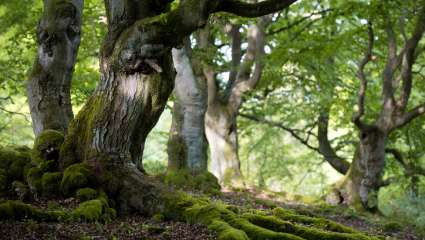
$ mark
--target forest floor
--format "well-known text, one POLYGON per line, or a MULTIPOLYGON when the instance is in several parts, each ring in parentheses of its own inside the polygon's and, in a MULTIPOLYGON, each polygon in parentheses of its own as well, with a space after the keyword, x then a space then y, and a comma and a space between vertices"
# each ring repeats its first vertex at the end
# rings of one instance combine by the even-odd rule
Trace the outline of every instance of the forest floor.
MULTIPOLYGON (((150 218, 134 215, 135 216, 120 217, 111 222, 106 224, 100 223, 79 223, 75 222, 53 223, 37 222, 33 220, 19 221, 6 221, 0 222, 0 239, 127 239, 178 240, 182 239, 189 240, 211 240, 216 239, 215 234, 202 225, 182 223, 183 222, 164 221, 160 219, 150 218)), ((413 227, 400 225, 393 221, 374 215, 363 215, 347 208, 313 204, 305 204, 293 201, 275 201, 276 197, 267 193, 248 190, 233 192, 224 192, 221 196, 212 197, 213 200, 244 207, 264 210, 279 207, 295 210, 300 214, 324 217, 351 227, 355 229, 375 235, 385 236, 387 240, 395 239, 412 240, 425 240, 425 238, 416 235, 413 227)), ((78 201, 72 198, 68 199, 45 200, 41 199, 31 203, 43 208, 48 208, 63 207, 71 209, 78 205, 78 201)))

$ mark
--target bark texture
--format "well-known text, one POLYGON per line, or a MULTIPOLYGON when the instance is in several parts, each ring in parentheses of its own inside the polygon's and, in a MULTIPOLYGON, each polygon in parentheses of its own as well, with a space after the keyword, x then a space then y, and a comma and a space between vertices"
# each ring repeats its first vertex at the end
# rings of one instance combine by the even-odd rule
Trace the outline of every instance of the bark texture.
POLYGON ((207 107, 206 99, 207 95, 206 81, 204 77, 195 75, 193 70, 192 63, 187 50, 191 46, 186 46, 186 48, 172 50, 173 60, 177 73, 174 92, 175 98, 173 110, 173 119, 169 137, 168 148, 168 170, 175 170, 187 169, 194 173, 207 171, 207 153, 206 155, 207 144, 205 136, 204 120, 207 107))
POLYGON ((80 42, 81 23, 83 3, 83 0, 44 0, 44 10, 37 29, 37 36, 38 50, 32 71, 31 71, 27 88, 29 104, 33 123, 33 129, 36 136, 46 129, 54 129, 63 133, 67 132, 68 124, 72 120, 73 116, 70 93, 72 75, 80 42))

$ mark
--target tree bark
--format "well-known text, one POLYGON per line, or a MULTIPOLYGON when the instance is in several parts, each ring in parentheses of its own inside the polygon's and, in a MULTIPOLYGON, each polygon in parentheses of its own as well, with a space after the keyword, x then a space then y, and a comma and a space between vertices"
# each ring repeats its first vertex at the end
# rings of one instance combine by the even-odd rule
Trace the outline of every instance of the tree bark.
POLYGON ((209 104, 205 120, 205 130, 208 141, 210 147, 211 171, 218 179, 220 183, 229 186, 239 187, 243 186, 243 177, 240 168, 240 163, 238 153, 238 145, 237 130, 236 117, 231 115, 226 106, 221 105, 220 102, 215 102, 213 105, 209 104))
POLYGON ((205 136, 204 120, 207 107, 206 99, 207 95, 206 90, 206 80, 201 76, 196 76, 193 70, 192 63, 188 55, 186 48, 190 48, 190 45, 185 48, 172 50, 173 60, 177 73, 175 81, 175 88, 174 92, 175 98, 173 110, 173 116, 168 145, 168 170, 176 170, 187 169, 194 173, 198 173, 203 171, 207 171, 207 144, 205 136))
POLYGON ((64 1, 54 0, 44 0, 44 11, 38 26, 37 33, 38 52, 34 64, 33 68, 30 74, 27 88, 28 98, 33 125, 33 129, 36 136, 46 129, 52 129, 57 130, 65 134, 67 131, 69 122, 73 119, 70 91, 72 77, 77 54, 80 42, 81 22, 83 5, 83 0, 68 0, 64 1))

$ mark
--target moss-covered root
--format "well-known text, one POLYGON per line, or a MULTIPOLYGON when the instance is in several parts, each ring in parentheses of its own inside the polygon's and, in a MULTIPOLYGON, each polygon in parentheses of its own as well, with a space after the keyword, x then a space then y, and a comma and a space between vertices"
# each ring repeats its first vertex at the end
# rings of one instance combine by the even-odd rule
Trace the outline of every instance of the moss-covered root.
POLYGON ((98 198, 81 203, 78 208, 77 208, 71 213, 71 217, 75 220, 91 222, 97 221, 108 222, 116 217, 116 211, 109 206, 108 199, 106 194, 102 193, 98 198))
POLYGON ((268 216, 266 212, 247 213, 241 214, 233 207, 217 203, 211 203, 209 200, 182 196, 181 200, 174 204, 168 213, 174 216, 179 215, 183 217, 183 220, 194 223, 201 223, 206 224, 209 228, 217 233, 218 239, 223 240, 233 239, 236 240, 255 239, 262 240, 262 239, 315 240, 319 239, 326 240, 372 240, 379 239, 355 231, 339 227, 335 227, 338 231, 344 230, 347 232, 336 232, 329 229, 339 224, 335 223, 331 224, 329 220, 325 221, 325 226, 321 227, 318 222, 309 219, 310 222, 309 227, 289 221, 283 220, 275 216, 268 216), (181 212, 176 214, 176 210, 181 212))
POLYGON ((290 210, 286 210, 281 208, 277 208, 273 209, 273 215, 283 220, 287 220, 287 221, 300 223, 302 224, 314 226, 316 228, 317 228, 329 231, 344 233, 353 233, 357 232, 355 230, 351 228, 335 222, 324 218, 319 218, 301 215, 297 214, 294 212, 290 210))
POLYGON ((7 200, 9 201, 0 201, 0 220, 19 220, 28 219, 48 221, 54 221, 58 220, 59 216, 65 215, 65 213, 61 211, 45 211, 24 203, 20 201, 13 201, 7 200))

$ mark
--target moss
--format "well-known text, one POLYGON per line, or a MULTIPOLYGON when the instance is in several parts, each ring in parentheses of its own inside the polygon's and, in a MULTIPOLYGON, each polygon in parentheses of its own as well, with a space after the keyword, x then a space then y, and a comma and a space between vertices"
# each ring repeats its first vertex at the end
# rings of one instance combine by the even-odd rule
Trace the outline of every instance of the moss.
POLYGON ((152 216, 151 220, 155 222, 163 222, 165 218, 163 214, 158 214, 160 213, 156 214, 153 216, 152 216))
POLYGON ((12 189, 13 193, 17 195, 20 200, 24 200, 29 198, 30 196, 30 191, 28 186, 23 183, 19 181, 14 181, 12 184, 12 189))
POLYGON ((0 196, 2 196, 6 194, 8 187, 8 183, 7 174, 6 170, 2 169, 0 169, 0 196))
POLYGON ((384 231, 391 232, 397 232, 402 230, 403 228, 403 227, 400 223, 396 222, 389 222, 385 224, 384 223, 383 229, 384 231))
POLYGON ((96 199, 91 200, 81 203, 78 208, 75 209, 71 214, 72 218, 77 220, 91 222, 97 221, 108 222, 116 217, 116 211, 109 207, 108 200, 107 196, 103 193, 96 199))
POLYGON ((82 202, 95 199, 98 195, 97 191, 91 188, 81 188, 83 189, 79 189, 76 193, 76 197, 82 202))
POLYGON ((171 185, 181 189, 190 189, 190 190, 194 189, 202 192, 208 194, 216 195, 220 194, 220 190, 221 188, 216 177, 212 174, 206 171, 199 173, 192 174, 189 170, 185 169, 180 170, 168 171, 164 178, 164 182, 169 185, 171 185))
POLYGON ((327 219, 321 218, 312 217, 301 215, 299 215, 291 211, 282 209, 283 208, 276 208, 273 210, 273 214, 279 218, 283 220, 285 220, 300 223, 309 225, 322 229, 335 232, 348 233, 354 233, 355 231, 353 229, 327 219))
POLYGON ((218 182, 218 179, 211 173, 206 171, 196 175, 193 177, 194 188, 199 190, 205 193, 210 193, 208 194, 216 195, 220 194, 221 187, 218 182))
POLYGON ((331 232, 322 230, 312 227, 307 227, 300 225, 295 224, 285 221, 273 216, 264 216, 256 215, 250 214, 252 215, 246 215, 246 218, 251 222, 255 224, 275 231, 284 232, 290 233, 301 237, 308 240, 314 240, 318 239, 329 240, 373 240, 379 238, 372 237, 359 233, 347 233, 331 232))
POLYGON ((30 219, 34 219, 38 220, 45 219, 49 216, 40 210, 35 208, 30 205, 23 203, 19 201, 5 201, 7 202, 0 203, 0 219, 3 220, 7 220, 14 219, 12 220, 30 219))
POLYGON ((209 226, 209 228, 213 231, 218 233, 218 240, 249 240, 249 239, 245 232, 241 230, 235 228, 231 226, 227 223, 223 221, 219 220, 213 220, 209 226))
POLYGON ((31 191, 32 192, 36 194, 41 192, 42 188, 42 178, 43 172, 40 168, 36 167, 32 167, 34 168, 30 168, 27 174, 26 179, 26 180, 31 191))
POLYGON ((91 171, 91 167, 86 164, 80 163, 82 164, 75 164, 68 167, 64 172, 62 180, 60 187, 61 187, 63 193, 67 196, 69 196, 73 194, 75 190, 82 188, 87 187, 94 184, 94 178, 91 171))
MULTIPOLYGON (((59 159, 59 152, 62 145, 64 141, 64 137, 62 133, 58 131, 54 130, 44 130, 36 139, 32 151, 31 155, 31 159, 34 163, 39 164, 49 160, 56 164, 59 159)), ((48 165, 52 169, 45 169, 51 171, 55 171, 57 166, 58 165, 52 164, 48 165)))
POLYGON ((5 194, 5 192, 9 191, 12 182, 18 180, 20 181, 25 179, 24 178, 26 170, 26 166, 30 163, 30 160, 28 148, 22 147, 0 147, 0 194, 5 194))
POLYGON ((62 177, 62 173, 58 172, 54 172, 56 173, 44 173, 41 180, 42 186, 42 192, 44 196, 55 196, 60 194, 60 185, 62 177))

